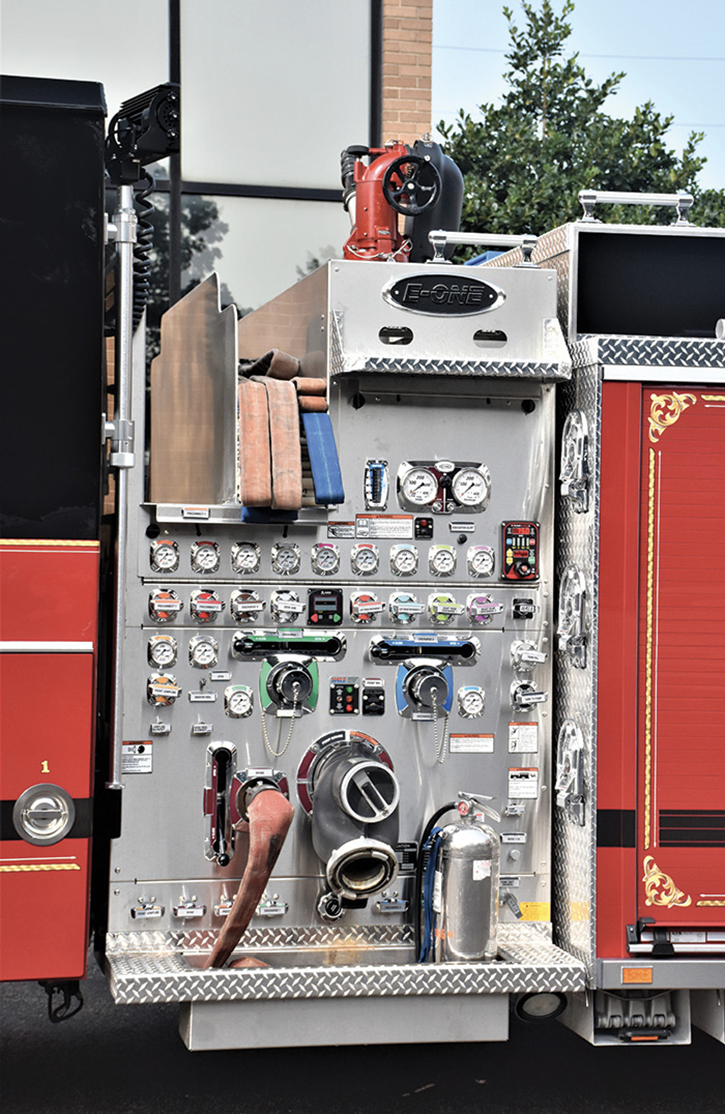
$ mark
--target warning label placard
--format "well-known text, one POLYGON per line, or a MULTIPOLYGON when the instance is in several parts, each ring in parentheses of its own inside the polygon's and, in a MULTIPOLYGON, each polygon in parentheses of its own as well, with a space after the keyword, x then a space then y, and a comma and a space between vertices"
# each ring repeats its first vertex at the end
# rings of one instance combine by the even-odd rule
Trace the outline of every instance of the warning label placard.
POLYGON ((122 743, 122 774, 147 774, 153 772, 153 750, 151 741, 140 741, 122 743))
POLYGON ((357 515, 356 519, 355 528, 356 538, 380 539, 413 538, 413 516, 392 515, 357 515))
POLYGON ((534 722, 510 722, 508 726, 508 753, 538 753, 538 724, 534 722))
POLYGON ((474 734, 450 734, 449 749, 451 754, 460 753, 494 753, 494 735, 474 734))
POLYGON ((539 772, 538 768, 509 768, 508 775, 508 795, 510 799, 534 799, 538 797, 538 790, 539 772))

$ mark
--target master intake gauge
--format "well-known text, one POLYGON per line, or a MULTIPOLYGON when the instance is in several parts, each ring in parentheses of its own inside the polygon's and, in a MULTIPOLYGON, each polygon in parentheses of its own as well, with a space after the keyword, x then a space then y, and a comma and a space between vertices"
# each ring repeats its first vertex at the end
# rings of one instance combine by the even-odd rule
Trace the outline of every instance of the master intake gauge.
POLYGON ((476 578, 490 577, 494 574, 495 568, 495 553, 492 547, 480 545, 469 546, 467 553, 467 569, 469 576, 476 578))
POLYGON ((453 477, 451 489, 453 496, 457 503, 471 511, 481 511, 485 509, 490 499, 491 487, 490 475, 485 465, 481 464, 476 467, 464 467, 458 470, 453 477))
POLYGON ((305 609, 305 604, 301 602, 299 595, 291 590, 280 590, 272 592, 270 599, 270 607, 272 616, 277 623, 293 623, 297 621, 300 615, 305 609))
POLYGON ((161 669, 167 668, 175 664, 177 656, 177 645, 176 641, 172 636, 163 634, 153 635, 149 640, 147 651, 148 661, 150 665, 154 665, 161 669))
POLYGON ((300 549, 298 545, 294 543, 275 543, 272 547, 271 553, 272 567, 273 572, 279 575, 292 575, 297 573, 300 569, 301 559, 300 549))
POLYGON ((213 667, 218 663, 218 643, 216 639, 207 635, 201 635, 190 638, 189 646, 189 661, 192 666, 205 669, 213 667))
POLYGON ((361 543, 352 547, 350 556, 352 572, 357 575, 364 576, 368 576, 377 572, 379 567, 379 551, 376 545, 368 543, 361 543))
POLYGON ((422 467, 414 467, 405 473, 400 481, 400 490, 404 499, 407 503, 417 507, 421 507, 429 505, 433 502, 438 492, 438 481, 435 475, 429 469, 422 467))
POLYGON ((157 588, 150 590, 148 608, 150 618, 157 623, 165 623, 172 622, 183 608, 183 604, 174 590, 157 588))
POLYGON ((461 717, 466 718, 478 718, 483 715, 485 708, 485 693, 483 689, 478 686, 463 686, 458 691, 458 710, 461 717))
POLYGON ((328 576, 338 572, 340 565, 340 556, 338 547, 332 543, 319 543, 312 546, 311 554, 311 563, 313 572, 321 576, 328 576))
POLYGON ((247 575, 255 573, 260 569, 261 553, 259 545, 247 542, 233 544, 231 551, 231 561, 232 571, 247 575))
POLYGON ((251 623, 259 619, 261 614, 265 607, 265 602, 261 600, 257 592, 247 589, 239 589, 231 592, 230 603, 230 612, 235 622, 240 623, 251 623))
POLYGON ((439 577, 445 577, 450 576, 455 572, 456 566, 456 552, 452 546, 448 545, 432 545, 429 550, 429 569, 432 575, 439 577))
POLYGON ((220 553, 217 543, 210 541, 199 541, 192 544, 190 552, 190 560, 192 571, 197 573, 208 574, 218 572, 220 565, 220 553))
POLYGON ((410 576, 416 574, 418 567, 418 552, 415 546, 408 544, 399 544, 391 547, 390 552, 390 566, 393 574, 399 576, 410 576))
POLYGON ((173 572, 177 570, 179 566, 179 551, 177 543, 172 540, 156 540, 151 543, 150 550, 150 565, 152 570, 158 572, 173 572))
POLYGON ((224 706, 225 714, 232 718, 244 718, 249 716, 253 710, 253 693, 252 689, 245 685, 229 685, 224 692, 224 706))
POLYGON ((156 707, 163 707, 172 705, 182 690, 178 687, 175 676, 170 674, 151 673, 147 683, 147 695, 148 703, 156 707))
POLYGON ((215 622, 220 614, 224 609, 225 605, 216 592, 205 589, 196 589, 191 592, 190 601, 190 609, 192 617, 200 623, 208 623, 215 622))

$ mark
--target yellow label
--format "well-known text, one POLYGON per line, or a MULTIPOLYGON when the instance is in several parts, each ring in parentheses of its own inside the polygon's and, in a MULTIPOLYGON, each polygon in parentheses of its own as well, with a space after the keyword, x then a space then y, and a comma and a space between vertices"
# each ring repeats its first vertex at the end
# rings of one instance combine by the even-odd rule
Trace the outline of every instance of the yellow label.
POLYGON ((520 902, 520 908, 523 921, 550 921, 550 902, 520 902))
POLYGON ((622 984, 651 984, 653 981, 653 969, 650 967, 622 967, 621 978, 622 984))

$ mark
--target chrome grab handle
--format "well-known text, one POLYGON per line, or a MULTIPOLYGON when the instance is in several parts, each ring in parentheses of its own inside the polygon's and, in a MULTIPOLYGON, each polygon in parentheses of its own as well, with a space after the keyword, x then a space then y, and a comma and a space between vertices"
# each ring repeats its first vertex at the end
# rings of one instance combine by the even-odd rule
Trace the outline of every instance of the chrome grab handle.
POLYGON ((677 225, 690 225, 687 215, 694 202, 694 197, 690 194, 682 191, 675 194, 585 190, 579 192, 578 199, 584 210, 582 221, 593 222, 598 219, 592 214, 595 205, 603 203, 629 205, 669 206, 677 209, 677 225))
POLYGON ((429 231, 429 240, 435 251, 434 256, 430 263, 439 264, 446 263, 443 250, 447 244, 454 244, 463 246, 502 247, 509 248, 521 247, 523 255, 523 264, 531 264, 531 255, 537 242, 537 237, 531 234, 518 235, 504 234, 484 234, 441 230, 429 231))

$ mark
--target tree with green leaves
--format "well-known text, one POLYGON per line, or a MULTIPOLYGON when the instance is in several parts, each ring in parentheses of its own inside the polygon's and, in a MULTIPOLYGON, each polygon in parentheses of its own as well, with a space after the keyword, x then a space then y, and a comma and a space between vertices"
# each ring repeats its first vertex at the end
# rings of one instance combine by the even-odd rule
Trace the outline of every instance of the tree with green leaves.
MULTIPOLYGON (((695 194, 696 206, 691 217, 696 223, 711 226, 725 223, 725 191, 699 189, 697 177, 706 160, 696 151, 704 133, 692 132, 679 156, 668 145, 665 138, 674 118, 660 114, 650 100, 635 110, 631 120, 610 116, 603 106, 617 90, 625 73, 612 73, 600 86, 588 77, 576 54, 566 54, 566 45, 572 29, 568 19, 575 7, 573 0, 565 0, 559 15, 549 0, 538 5, 521 0, 526 23, 519 29, 509 8, 504 7, 511 42, 505 79, 509 87, 500 104, 479 105, 480 120, 461 109, 453 125, 438 124, 447 152, 465 175, 462 229, 506 233, 543 232, 582 215, 577 196, 580 189, 673 193, 682 190, 695 194)), ((609 211, 607 219, 635 223, 670 223, 671 211, 648 208, 619 207, 609 211)))

